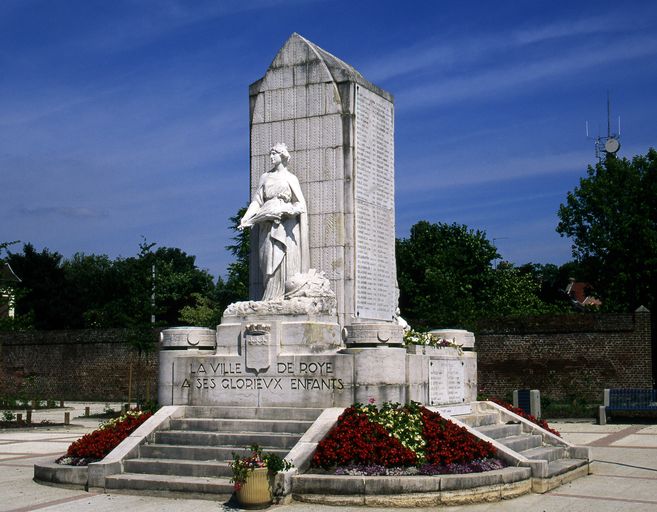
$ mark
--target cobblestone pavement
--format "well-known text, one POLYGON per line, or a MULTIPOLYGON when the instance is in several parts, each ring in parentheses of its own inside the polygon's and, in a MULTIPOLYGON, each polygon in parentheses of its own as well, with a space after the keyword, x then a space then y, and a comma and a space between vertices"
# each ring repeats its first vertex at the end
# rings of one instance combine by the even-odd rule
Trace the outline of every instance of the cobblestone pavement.
MULTIPOLYGON (((484 504, 439 508, 445 511, 482 512, 517 511, 574 512, 585 511, 608 512, 622 511, 657 512, 657 425, 611 424, 600 426, 588 421, 567 422, 550 422, 568 441, 592 447, 592 474, 542 495, 531 494, 512 500, 484 504)), ((202 500, 171 499, 129 495, 93 493, 38 484, 33 481, 33 463, 40 461, 51 461, 64 452, 69 444, 97 426, 100 420, 83 417, 85 406, 89 406, 92 414, 103 412, 106 403, 66 403, 71 420, 71 425, 0 430, 0 511, 13 512, 44 511, 157 511, 196 512, 237 510, 227 504, 202 500)), ((286 512, 366 510, 372 512, 392 509, 322 506, 293 503, 288 505, 272 506, 271 511, 286 512)), ((34 411, 32 421, 36 423, 45 420, 63 424, 63 409, 34 411)), ((109 404, 117 410, 121 404, 109 404)))

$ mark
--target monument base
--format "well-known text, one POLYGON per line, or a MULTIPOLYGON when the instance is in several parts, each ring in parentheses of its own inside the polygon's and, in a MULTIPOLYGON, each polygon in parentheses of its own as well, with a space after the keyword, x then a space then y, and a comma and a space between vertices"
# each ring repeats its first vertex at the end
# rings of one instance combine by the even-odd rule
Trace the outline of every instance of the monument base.
MULTIPOLYGON (((476 353, 448 347, 411 346, 407 348, 384 345, 343 347, 339 327, 330 317, 289 317, 258 315, 252 317, 226 318, 218 328, 215 347, 192 345, 200 328, 176 328, 163 331, 160 364, 159 403, 165 405, 281 407, 346 407, 355 402, 365 403, 404 402, 414 401, 431 406, 456 406, 476 400, 476 353)), ((213 330, 203 329, 204 341, 213 330)))

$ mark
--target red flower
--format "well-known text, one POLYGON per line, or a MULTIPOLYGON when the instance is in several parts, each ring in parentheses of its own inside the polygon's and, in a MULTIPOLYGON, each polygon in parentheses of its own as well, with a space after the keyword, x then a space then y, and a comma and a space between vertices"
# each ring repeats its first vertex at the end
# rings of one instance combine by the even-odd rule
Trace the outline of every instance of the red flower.
POLYGON ((561 434, 557 430, 550 427, 546 420, 543 419, 539 420, 532 415, 528 414, 523 410, 512 405, 495 398, 492 398, 491 401, 524 418, 557 436, 561 438, 561 434))
POLYGON ((416 454, 402 445, 398 440, 390 436, 384 427, 369 420, 366 415, 352 406, 344 411, 336 425, 318 445, 311 464, 316 467, 320 466, 325 468, 350 464, 379 464, 387 467, 400 466, 411 466, 417 462, 416 454))
MULTIPOLYGON (((375 464, 388 467, 417 465, 418 459, 417 454, 405 447, 382 426, 369 420, 366 414, 352 406, 344 411, 335 426, 319 444, 312 460, 312 466, 325 468, 355 464, 375 464)), ((462 428, 423 407, 419 409, 422 415, 423 435, 426 442, 425 453, 427 463, 434 464, 447 464, 470 461, 495 456, 495 451, 492 445, 477 438, 462 428)))
POLYGON ((152 412, 145 412, 137 416, 128 416, 111 426, 101 429, 96 430, 84 436, 71 444, 67 451, 67 455, 72 457, 85 458, 102 459, 108 454, 152 415, 152 412))

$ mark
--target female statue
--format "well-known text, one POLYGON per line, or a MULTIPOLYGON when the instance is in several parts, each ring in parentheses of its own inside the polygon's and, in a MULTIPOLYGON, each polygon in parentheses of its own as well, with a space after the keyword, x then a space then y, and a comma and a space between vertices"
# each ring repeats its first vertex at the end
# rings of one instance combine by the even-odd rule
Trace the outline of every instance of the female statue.
POLYGON ((249 206, 239 225, 240 229, 253 226, 257 226, 257 233, 259 265, 263 281, 264 292, 262 301, 282 298, 285 293, 285 282, 294 275, 308 271, 308 236, 306 204, 297 177, 287 170, 290 155, 285 144, 279 143, 270 149, 271 170, 263 174, 249 206))

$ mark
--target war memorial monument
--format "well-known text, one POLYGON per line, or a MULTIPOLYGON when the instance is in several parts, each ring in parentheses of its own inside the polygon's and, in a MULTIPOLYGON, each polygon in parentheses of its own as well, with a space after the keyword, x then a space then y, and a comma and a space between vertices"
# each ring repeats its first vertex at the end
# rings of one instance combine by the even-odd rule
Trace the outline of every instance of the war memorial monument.
POLYGON ((398 295, 395 260, 394 147, 394 108, 392 95, 367 81, 357 70, 295 33, 278 53, 263 78, 250 85, 250 182, 251 202, 239 228, 251 229, 250 301, 229 305, 216 331, 181 328, 164 331, 160 369, 159 404, 335 407, 369 400, 406 402, 411 400, 432 405, 464 405, 476 398, 476 363, 472 334, 457 330, 450 334, 464 349, 459 353, 422 346, 410 352, 402 345, 402 330, 397 320, 398 295))
POLYGON ((228 462, 234 451, 254 443, 279 453, 296 467, 276 474, 273 488, 276 499, 347 505, 426 506, 499 500, 531 492, 545 492, 589 472, 589 449, 573 445, 493 402, 476 402, 476 357, 472 332, 444 329, 437 334, 454 342, 445 347, 403 344, 403 324, 398 316, 398 294, 395 263, 394 112, 392 95, 367 81, 357 70, 295 33, 279 51, 263 78, 250 85, 250 202, 239 228, 250 230, 250 300, 228 305, 217 328, 177 327, 164 330, 161 337, 158 398, 161 408, 105 458, 86 467, 35 464, 36 481, 110 492, 130 492, 214 499, 233 493, 228 462), (326 436, 346 407, 356 402, 381 404, 420 402, 489 444, 508 467, 483 473, 424 476, 354 476, 305 473, 319 442, 326 436))

